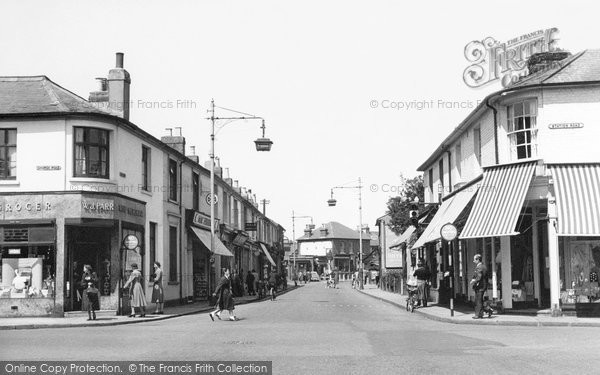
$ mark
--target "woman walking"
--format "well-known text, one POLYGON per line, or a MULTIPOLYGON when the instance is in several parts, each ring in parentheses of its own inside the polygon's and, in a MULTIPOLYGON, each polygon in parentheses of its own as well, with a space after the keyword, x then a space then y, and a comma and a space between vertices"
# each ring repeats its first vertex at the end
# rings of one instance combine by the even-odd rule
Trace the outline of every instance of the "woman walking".
POLYGON ((210 318, 214 321, 215 316, 221 321, 220 314, 225 309, 229 311, 229 320, 236 321, 237 319, 235 316, 233 311, 235 307, 231 289, 232 285, 229 269, 225 269, 222 277, 213 295, 217 297, 217 309, 213 312, 209 314, 210 318))
POLYGON ((86 264, 83 268, 83 273, 81 282, 82 296, 82 310, 88 312, 88 320, 96 320, 96 315, 95 311, 100 309, 99 302, 98 290, 96 288, 97 282, 98 280, 95 272, 93 272, 91 266, 86 264))
POLYGON ((135 309, 136 307, 140 309, 140 317, 145 317, 146 300, 143 287, 143 277, 136 263, 131 263, 132 272, 126 284, 122 287, 125 288, 129 287, 129 291, 131 306, 131 313, 128 317, 135 317, 135 309))
POLYGON ((153 277, 154 283, 152 292, 151 301, 156 304, 154 314, 164 314, 163 308, 164 304, 164 293, 162 283, 163 272, 161 268, 161 264, 157 261, 158 262, 154 262, 154 273, 153 277))

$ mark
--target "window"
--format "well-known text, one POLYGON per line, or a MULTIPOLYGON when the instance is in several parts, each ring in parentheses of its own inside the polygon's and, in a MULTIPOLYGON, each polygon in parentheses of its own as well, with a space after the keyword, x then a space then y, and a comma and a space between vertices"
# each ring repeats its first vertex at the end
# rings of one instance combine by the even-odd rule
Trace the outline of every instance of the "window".
POLYGON ((192 178, 193 208, 194 210, 199 211, 200 191, 200 185, 199 174, 195 172, 192 172, 192 178))
POLYGON ((103 129, 74 127, 75 137, 74 150, 75 154, 74 159, 75 164, 74 173, 75 177, 109 178, 109 148, 108 131, 103 129))
POLYGON ((458 178, 460 181, 462 170, 462 155, 461 144, 459 143, 455 148, 455 162, 458 178))
POLYGON ((149 229, 149 263, 151 268, 156 260, 156 234, 157 224, 153 222, 150 222, 149 229))
POLYGON ((433 200, 434 193, 433 190, 433 168, 431 168, 429 169, 428 178, 428 183, 431 196, 430 198, 432 202, 433 200))
POLYGON ((230 197, 224 190, 223 195, 223 222, 229 224, 230 224, 230 210, 229 205, 230 201, 230 197))
POLYGON ((235 228, 239 228, 239 203, 238 201, 234 199, 233 202, 233 224, 235 228))
POLYGON ((0 179, 16 179, 16 159, 17 155, 16 138, 17 133, 16 129, 0 129, 0 179))
POLYGON ((169 199, 175 201, 177 201, 177 161, 173 160, 174 159, 169 159, 169 199))
POLYGON ((443 197, 444 193, 444 167, 443 158, 439 160, 438 167, 440 185, 439 186, 439 192, 443 197))
POLYGON ((177 281, 177 233, 178 231, 176 226, 170 226, 169 229, 169 281, 173 282, 177 281))
POLYGON ((476 127, 473 131, 474 152, 477 161, 480 166, 481 164, 481 131, 480 127, 476 127))
POLYGON ((146 191, 150 191, 150 148, 146 147, 147 146, 142 146, 142 189, 146 191))
POLYGON ((536 142, 536 137, 537 133, 536 124, 537 107, 536 100, 528 100, 508 106, 508 133, 511 149, 511 153, 512 159, 527 159, 537 155, 536 142))

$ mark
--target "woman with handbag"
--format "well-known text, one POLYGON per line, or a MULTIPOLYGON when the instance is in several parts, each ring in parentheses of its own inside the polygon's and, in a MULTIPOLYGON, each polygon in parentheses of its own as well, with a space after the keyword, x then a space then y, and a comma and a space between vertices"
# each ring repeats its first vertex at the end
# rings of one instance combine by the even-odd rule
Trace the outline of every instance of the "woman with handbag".
POLYGON ((210 318, 214 321, 215 316, 221 321, 220 314, 221 312, 226 309, 229 311, 229 320, 236 321, 237 319, 235 316, 233 311, 235 307, 234 303, 234 299, 231 291, 232 283, 229 270, 225 269, 222 277, 213 295, 217 297, 217 306, 216 310, 209 314, 210 318))
POLYGON ((145 295, 143 287, 143 277, 136 263, 131 263, 132 272, 128 280, 123 287, 124 289, 129 287, 129 291, 131 307, 131 313, 128 317, 135 317, 135 309, 136 307, 140 309, 140 317, 145 317, 145 313, 146 301, 145 295))
POLYGON ((152 292, 151 301, 156 304, 154 314, 164 314, 163 308, 164 298, 164 292, 163 288, 162 283, 163 272, 161 268, 161 265, 157 260, 154 264, 153 287, 152 292))

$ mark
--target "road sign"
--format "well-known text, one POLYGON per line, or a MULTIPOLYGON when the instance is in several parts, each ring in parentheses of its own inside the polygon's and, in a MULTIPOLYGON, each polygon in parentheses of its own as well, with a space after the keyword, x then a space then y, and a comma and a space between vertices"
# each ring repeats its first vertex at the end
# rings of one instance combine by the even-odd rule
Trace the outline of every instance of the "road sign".
POLYGON ((442 226, 440 230, 440 234, 442 238, 446 241, 453 241, 457 236, 457 228, 451 223, 447 223, 442 226))
MULTIPOLYGON (((209 192, 206 196, 206 203, 209 205, 211 205, 211 203, 213 200, 212 198, 211 200, 211 195, 209 192)), ((218 204, 218 197, 215 193, 215 195, 213 195, 214 199, 214 203, 212 204, 218 204)))

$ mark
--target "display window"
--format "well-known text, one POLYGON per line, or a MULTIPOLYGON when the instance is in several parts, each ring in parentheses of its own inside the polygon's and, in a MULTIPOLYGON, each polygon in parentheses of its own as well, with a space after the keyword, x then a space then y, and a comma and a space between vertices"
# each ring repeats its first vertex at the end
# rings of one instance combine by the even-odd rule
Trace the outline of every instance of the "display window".
POLYGON ((560 268, 561 302, 564 304, 587 303, 600 303, 600 289, 599 285, 600 263, 600 238, 594 237, 561 237, 559 250, 560 256, 560 268))
POLYGON ((1 281, 0 290, 0 298, 53 298, 55 294, 55 245, 40 245, 30 246, 26 245, 16 246, 6 246, 4 245, 0 247, 0 256, 2 267, 0 274, 1 281))

